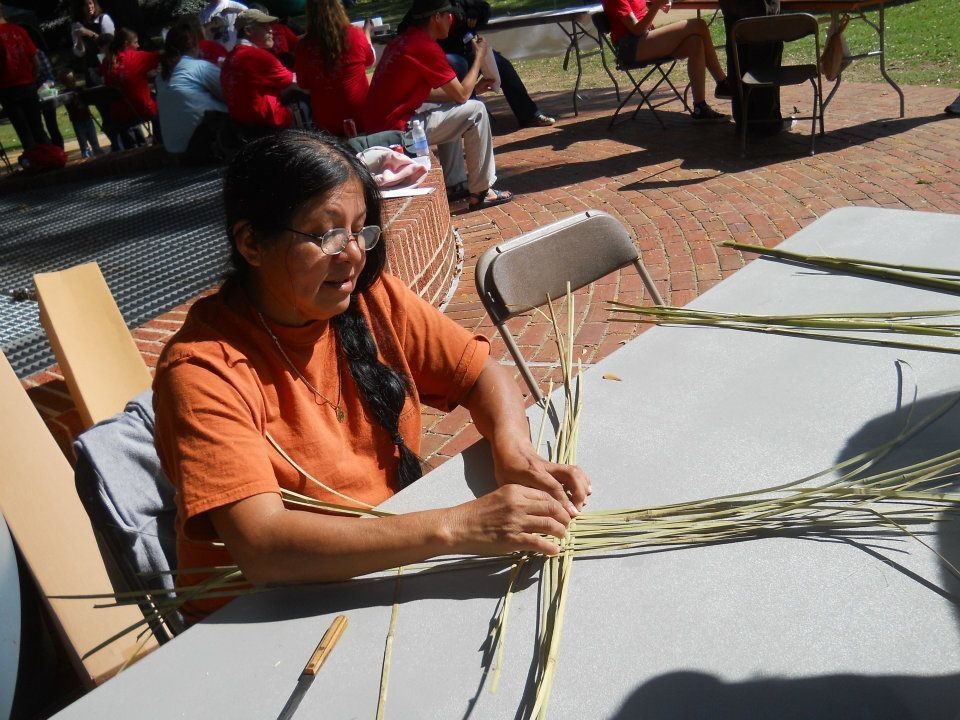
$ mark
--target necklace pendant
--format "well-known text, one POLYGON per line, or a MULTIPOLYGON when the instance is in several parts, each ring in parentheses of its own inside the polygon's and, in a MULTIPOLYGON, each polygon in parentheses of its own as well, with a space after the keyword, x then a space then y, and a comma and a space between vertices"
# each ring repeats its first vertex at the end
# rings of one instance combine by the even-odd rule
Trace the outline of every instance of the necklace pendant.
POLYGON ((345 414, 344 410, 340 407, 336 405, 335 410, 336 416, 338 423, 343 423, 345 418, 345 414))

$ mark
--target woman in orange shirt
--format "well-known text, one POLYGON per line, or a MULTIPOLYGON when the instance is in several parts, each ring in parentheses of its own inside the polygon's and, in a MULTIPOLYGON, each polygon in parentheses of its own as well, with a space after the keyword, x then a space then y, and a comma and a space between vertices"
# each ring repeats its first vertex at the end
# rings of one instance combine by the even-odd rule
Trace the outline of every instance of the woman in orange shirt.
MULTIPOLYGON (((177 488, 178 557, 181 570, 237 563, 253 584, 337 581, 446 554, 503 554, 518 551, 556 553, 557 545, 546 536, 561 537, 590 492, 589 481, 578 467, 552 464, 539 457, 530 441, 522 400, 510 373, 489 357, 489 341, 460 327, 383 270, 386 256, 379 193, 368 171, 345 147, 313 132, 288 130, 250 142, 238 154, 225 174, 224 199, 235 272, 216 294, 194 303, 182 328, 164 349, 155 376, 156 442, 164 471, 177 488), (378 504, 419 478, 420 402, 446 410, 464 404, 481 434, 490 441, 498 490, 455 507, 370 519, 321 514, 284 505, 281 488, 326 501, 366 508, 378 504)), ((193 603, 187 610, 195 619, 217 605, 193 603)), ((197 573, 180 576, 181 583, 197 582, 197 573)))
POLYGON ((351 136, 364 130, 360 126, 369 86, 366 69, 374 63, 375 57, 370 41, 371 24, 366 24, 363 30, 351 24, 339 0, 309 0, 307 7, 307 33, 296 48, 294 66, 299 85, 311 92, 311 110, 315 127, 339 136, 351 136), (353 120, 353 125, 344 125, 347 120, 353 120))

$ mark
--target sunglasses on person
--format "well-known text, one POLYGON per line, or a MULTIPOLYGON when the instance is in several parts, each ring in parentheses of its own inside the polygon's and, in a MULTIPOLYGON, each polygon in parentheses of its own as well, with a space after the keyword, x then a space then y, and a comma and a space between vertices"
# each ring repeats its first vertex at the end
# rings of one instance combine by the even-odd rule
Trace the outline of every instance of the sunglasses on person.
POLYGON ((362 227, 359 231, 353 232, 345 228, 334 228, 329 230, 322 235, 318 235, 301 231, 291 228, 281 228, 287 231, 310 238, 312 242, 319 246, 322 252, 327 255, 334 256, 340 254, 352 239, 356 240, 359 247, 365 251, 373 249, 377 245, 382 233, 381 227, 372 225, 362 227))

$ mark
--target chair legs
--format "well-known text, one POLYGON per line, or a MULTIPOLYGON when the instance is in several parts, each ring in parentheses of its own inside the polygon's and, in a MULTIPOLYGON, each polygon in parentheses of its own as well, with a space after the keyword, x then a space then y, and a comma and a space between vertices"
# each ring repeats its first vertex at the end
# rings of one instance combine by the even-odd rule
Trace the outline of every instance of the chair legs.
POLYGON ((821 124, 822 122, 822 110, 819 106, 817 90, 815 81, 811 78, 811 84, 813 87, 813 110, 811 119, 812 123, 811 130, 811 139, 810 154, 812 157, 815 153, 815 142, 817 127, 817 122, 818 114, 821 118, 821 124))
POLYGON ((740 104, 742 117, 740 126, 741 144, 741 157, 746 157, 746 148, 747 136, 748 118, 749 98, 750 90, 749 86, 741 84, 742 91, 740 104))
MULTIPOLYGON (((811 136, 810 155, 815 155, 815 142, 818 123, 820 136, 824 134, 823 102, 815 80, 810 80, 813 87, 813 100, 811 118, 811 136)), ((742 84, 741 108, 742 120, 740 127, 741 151, 741 157, 746 157, 746 151, 750 87, 742 84)))
POLYGON ((660 63, 654 64, 638 82, 628 68, 621 68, 634 86, 633 90, 622 100, 608 124, 608 130, 613 127, 619 114, 635 95, 639 92, 640 100, 630 119, 635 119, 644 105, 651 111, 661 128, 665 128, 665 124, 657 112, 656 108, 671 101, 675 98, 681 102, 688 113, 690 109, 685 98, 671 81, 669 75, 676 64, 676 60, 673 60, 665 71, 660 63), (651 95, 665 82, 672 91, 674 97, 654 105, 650 100, 651 95), (642 88, 643 84, 656 72, 660 72, 660 77, 654 85, 647 91, 642 88))

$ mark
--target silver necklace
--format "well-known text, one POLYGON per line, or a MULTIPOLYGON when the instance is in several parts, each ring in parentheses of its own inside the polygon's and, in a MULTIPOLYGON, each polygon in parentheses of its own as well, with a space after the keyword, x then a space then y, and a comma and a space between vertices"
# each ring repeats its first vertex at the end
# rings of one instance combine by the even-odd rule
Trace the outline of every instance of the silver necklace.
POLYGON ((337 397, 336 404, 331 401, 312 384, 306 378, 292 361, 286 353, 278 339, 272 331, 260 311, 255 309, 255 311, 262 325, 273 341, 277 349, 284 360, 297 376, 318 398, 322 400, 335 411, 336 418, 339 423, 343 423, 345 418, 345 413, 341 406, 341 395, 342 385, 339 358, 339 353, 335 351, 335 355, 337 364, 337 378, 338 382, 337 397))

